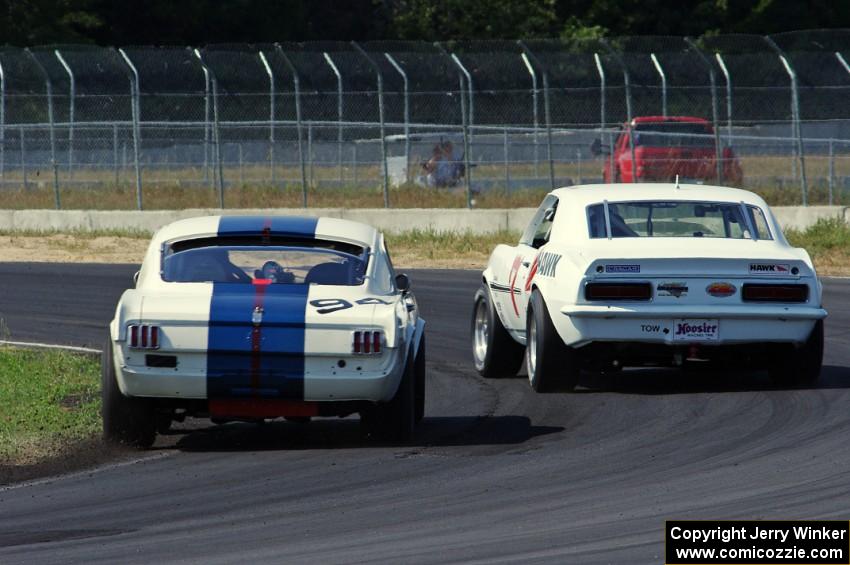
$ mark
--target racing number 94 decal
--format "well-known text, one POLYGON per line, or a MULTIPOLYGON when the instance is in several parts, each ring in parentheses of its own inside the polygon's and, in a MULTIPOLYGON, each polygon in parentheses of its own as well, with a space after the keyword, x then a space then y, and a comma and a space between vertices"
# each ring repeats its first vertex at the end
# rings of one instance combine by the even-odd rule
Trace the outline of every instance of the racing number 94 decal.
POLYGON ((317 309, 317 314, 327 314, 352 308, 356 305, 388 305, 392 303, 375 297, 366 297, 368 298, 358 299, 353 303, 343 299, 327 298, 329 299, 318 299, 310 301, 309 304, 317 309))

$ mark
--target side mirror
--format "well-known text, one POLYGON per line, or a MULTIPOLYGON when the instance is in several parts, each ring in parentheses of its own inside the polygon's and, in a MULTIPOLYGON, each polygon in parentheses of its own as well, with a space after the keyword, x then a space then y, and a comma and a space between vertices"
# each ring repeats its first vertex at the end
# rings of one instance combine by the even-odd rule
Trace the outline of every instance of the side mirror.
POLYGON ((395 283, 398 290, 402 292, 406 292, 410 290, 411 285, 409 277, 405 274, 402 273, 395 276, 395 283))
POLYGON ((140 271, 136 271, 133 276, 133 278, 134 284, 138 285, 138 280, 140 275, 140 271))

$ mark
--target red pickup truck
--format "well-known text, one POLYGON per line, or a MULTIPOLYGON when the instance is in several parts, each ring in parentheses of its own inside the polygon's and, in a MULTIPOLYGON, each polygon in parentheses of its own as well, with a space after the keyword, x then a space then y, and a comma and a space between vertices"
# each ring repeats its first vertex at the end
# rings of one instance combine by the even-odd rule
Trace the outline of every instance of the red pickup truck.
MULTIPOLYGON (((680 182, 717 181, 716 156, 714 130, 710 122, 702 118, 685 116, 645 116, 634 118, 630 124, 625 122, 613 146, 613 155, 605 144, 598 140, 591 146, 592 153, 607 155, 603 170, 603 178, 606 183, 616 182, 633 183, 632 154, 629 141, 630 130, 632 131, 637 181, 673 181, 678 174, 680 182)), ((741 167, 731 148, 722 148, 723 184, 740 186, 743 178, 741 167)))

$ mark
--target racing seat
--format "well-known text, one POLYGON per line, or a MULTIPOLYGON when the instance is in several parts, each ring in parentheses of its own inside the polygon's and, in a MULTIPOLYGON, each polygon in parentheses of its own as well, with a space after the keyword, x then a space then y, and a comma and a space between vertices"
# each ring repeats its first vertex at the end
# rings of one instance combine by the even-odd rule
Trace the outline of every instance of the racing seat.
POLYGON ((328 262, 316 265, 310 269, 305 277, 304 284, 336 285, 348 285, 350 277, 348 262, 328 262))

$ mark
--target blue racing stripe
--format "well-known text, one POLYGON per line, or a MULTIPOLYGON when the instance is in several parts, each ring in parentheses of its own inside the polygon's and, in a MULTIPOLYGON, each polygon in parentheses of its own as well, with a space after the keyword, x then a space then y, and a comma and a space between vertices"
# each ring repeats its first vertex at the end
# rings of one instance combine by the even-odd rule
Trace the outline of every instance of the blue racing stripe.
MULTIPOLYGON (((309 285, 225 283, 214 283, 209 316, 207 369, 207 395, 209 399, 242 398, 246 397, 304 399, 304 369, 305 319, 309 285), (262 322, 256 326, 252 320, 256 306, 262 307, 262 322)), ((314 238, 317 222, 316 218, 230 216, 221 218, 218 235, 260 235, 264 232, 295 237, 314 238)))
POLYGON ((318 218, 287 216, 273 216, 269 217, 259 216, 225 216, 220 218, 218 230, 218 235, 262 235, 265 228, 269 228, 270 233, 283 236, 315 238, 316 229, 318 218))

